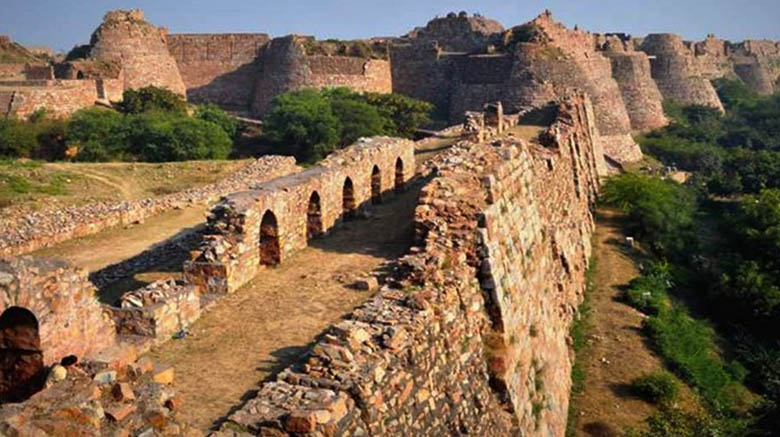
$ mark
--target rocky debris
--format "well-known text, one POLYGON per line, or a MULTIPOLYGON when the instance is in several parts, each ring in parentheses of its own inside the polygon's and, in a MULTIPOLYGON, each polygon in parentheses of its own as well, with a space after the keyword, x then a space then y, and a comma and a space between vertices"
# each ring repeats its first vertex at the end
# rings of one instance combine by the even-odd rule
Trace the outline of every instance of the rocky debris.
MULTIPOLYGON (((0 407, 0 435, 65 437, 80 436, 203 436, 200 432, 178 421, 173 407, 176 403, 175 393, 172 388, 153 381, 154 374, 139 364, 132 364, 114 373, 117 382, 103 384, 99 375, 105 371, 93 373, 102 364, 90 362, 73 365, 67 375, 27 401, 19 404, 5 404, 0 407)), ((56 365, 51 372, 58 372, 56 365)))
POLYGON ((160 197, 118 202, 104 202, 78 207, 37 212, 20 217, 11 217, 0 219, 0 255, 10 255, 32 251, 73 238, 92 234, 109 227, 132 223, 158 214, 164 211, 196 204, 208 203, 224 195, 246 189, 261 180, 267 180, 295 172, 298 168, 293 157, 271 156, 264 156, 245 166, 228 177, 216 183, 171 194, 160 197))
POLYGON ((140 308, 146 306, 153 305, 170 299, 174 291, 179 291, 179 287, 184 285, 173 279, 167 279, 169 280, 159 281, 137 290, 126 293, 120 298, 119 306, 122 308, 140 308))

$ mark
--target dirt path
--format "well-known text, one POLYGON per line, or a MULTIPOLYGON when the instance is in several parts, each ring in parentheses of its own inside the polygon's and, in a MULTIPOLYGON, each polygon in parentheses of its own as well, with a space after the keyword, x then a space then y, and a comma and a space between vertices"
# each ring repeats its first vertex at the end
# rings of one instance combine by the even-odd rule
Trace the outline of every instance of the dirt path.
POLYGON ((578 359, 583 359, 586 374, 585 391, 576 397, 579 413, 577 432, 581 436, 602 436, 621 435, 628 426, 636 427, 654 410, 652 406, 632 396, 626 385, 634 378, 662 367, 662 363, 648 348, 640 330, 644 315, 619 301, 621 287, 640 274, 636 265, 626 253, 622 242, 624 238, 615 215, 607 211, 599 211, 597 221, 597 227, 594 242, 594 252, 597 262, 595 278, 596 289, 590 297, 591 312, 586 351, 578 359))
POLYGON ((90 170, 87 166, 77 167, 71 165, 67 166, 57 163, 48 164, 49 168, 62 171, 67 171, 71 173, 85 177, 99 182, 114 189, 118 192, 122 199, 132 199, 139 194, 132 189, 129 181, 123 180, 116 180, 98 172, 94 170, 90 170))
POLYGON ((156 244, 164 241, 182 232, 186 232, 192 228, 204 222, 208 208, 205 204, 184 209, 167 211, 146 220, 143 224, 135 225, 125 228, 114 228, 85 237, 69 240, 53 247, 31 253, 32 256, 53 257, 63 259, 92 272, 135 256, 156 244))
POLYGON ((221 300, 195 323, 191 330, 195 334, 183 340, 173 340, 148 354, 153 360, 174 365, 176 374, 175 386, 185 406, 181 411, 183 420, 205 430, 241 403, 241 399, 255 391, 261 381, 295 361, 318 334, 369 297, 368 293, 350 289, 346 285, 388 260, 395 259, 407 250, 412 240, 411 225, 418 187, 382 205, 372 207, 373 218, 349 222, 295 255, 280 266, 261 271, 254 280, 235 293, 221 300))

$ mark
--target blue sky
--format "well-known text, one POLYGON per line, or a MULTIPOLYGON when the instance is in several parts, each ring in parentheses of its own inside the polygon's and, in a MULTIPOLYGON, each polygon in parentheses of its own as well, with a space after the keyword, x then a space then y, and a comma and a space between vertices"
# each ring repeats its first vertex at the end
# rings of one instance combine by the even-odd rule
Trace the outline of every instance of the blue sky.
POLYGON ((31 45, 47 45, 57 50, 67 50, 77 43, 85 43, 107 10, 122 8, 142 8, 153 25, 168 26, 171 32, 264 32, 276 36, 294 33, 314 35, 320 38, 348 38, 401 35, 414 27, 423 25, 435 15, 444 15, 450 11, 478 12, 498 20, 508 27, 528 21, 546 8, 552 10, 555 17, 569 26, 579 25, 591 31, 622 31, 637 35, 655 32, 673 32, 682 34, 687 39, 703 39, 709 32, 734 41, 749 38, 766 38, 780 40, 780 0, 558 0, 544 1, 522 0, 485 0, 481 1, 441 0, 294 0, 0 0, 0 34, 10 34, 14 40, 31 45))

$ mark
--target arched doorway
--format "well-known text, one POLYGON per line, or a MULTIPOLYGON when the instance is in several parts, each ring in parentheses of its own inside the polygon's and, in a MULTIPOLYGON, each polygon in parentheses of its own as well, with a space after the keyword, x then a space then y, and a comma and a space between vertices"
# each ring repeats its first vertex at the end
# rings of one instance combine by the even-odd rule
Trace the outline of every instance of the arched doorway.
POLYGON ((371 179, 371 198, 373 204, 377 204, 381 203, 381 175, 379 167, 375 165, 372 170, 371 179))
POLYGON ((259 248, 260 254, 260 263, 264 265, 276 265, 280 263, 281 258, 279 238, 278 225, 277 220, 273 212, 268 209, 262 217, 260 228, 260 244, 259 248))
POLYGON ((320 235, 323 231, 321 207, 320 196, 315 190, 311 195, 309 200, 307 212, 306 230, 307 240, 314 238, 320 235))
POLYGON ((353 218, 355 213, 356 207, 356 202, 354 194, 354 187, 351 178, 347 177, 345 180, 343 187, 343 214, 345 219, 349 219, 353 218))
POLYGON ((39 333, 39 327, 37 319, 32 312, 24 308, 14 306, 7 309, 0 316, 0 402, 22 402, 43 388, 45 376, 39 333))
POLYGON ((403 162, 400 157, 396 159, 395 168, 395 172, 394 187, 396 191, 401 191, 404 187, 404 173, 403 162))

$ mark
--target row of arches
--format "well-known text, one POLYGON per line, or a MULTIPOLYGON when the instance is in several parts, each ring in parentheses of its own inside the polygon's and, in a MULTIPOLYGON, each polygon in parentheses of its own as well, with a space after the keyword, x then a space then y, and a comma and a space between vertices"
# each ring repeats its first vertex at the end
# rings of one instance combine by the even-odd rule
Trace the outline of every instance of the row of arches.
MULTIPOLYGON (((281 261, 281 251, 278 221, 276 215, 270 210, 266 210, 261 219, 259 240, 260 265, 278 265, 281 261)), ((309 197, 306 213, 306 227, 305 232, 307 241, 322 235, 324 231, 322 215, 322 208, 320 194, 314 190, 309 197)), ((357 208, 357 201, 355 196, 354 183, 348 175, 344 181, 342 189, 342 215, 344 219, 353 219, 357 208)), ((370 181, 371 191, 371 204, 378 204, 382 202, 381 177, 381 169, 375 164, 372 169, 370 181)), ((394 188, 398 192, 404 188, 404 169, 403 162, 400 157, 395 161, 394 188)))

